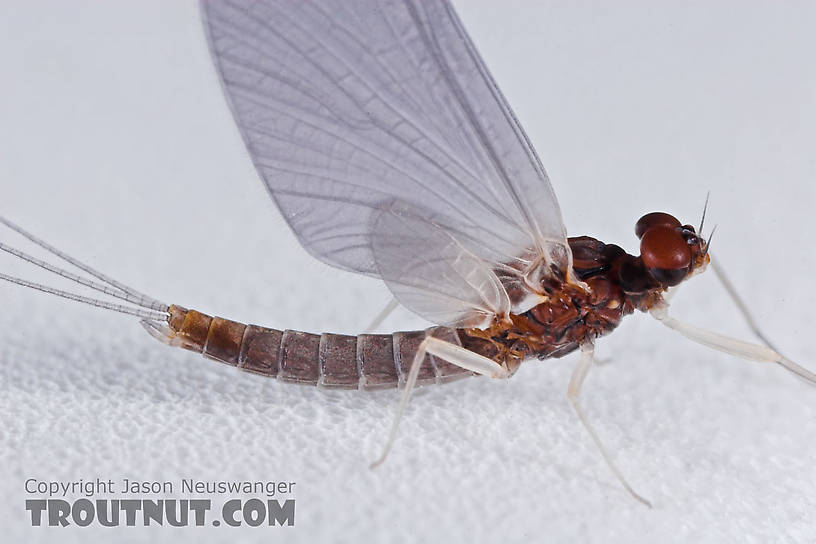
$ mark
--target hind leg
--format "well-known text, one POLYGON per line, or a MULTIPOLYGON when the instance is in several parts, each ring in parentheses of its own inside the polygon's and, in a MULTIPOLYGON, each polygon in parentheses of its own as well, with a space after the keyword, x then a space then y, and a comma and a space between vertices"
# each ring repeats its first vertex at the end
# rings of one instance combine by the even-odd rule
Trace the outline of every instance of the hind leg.
POLYGON ((415 386, 421 365, 425 358, 426 354, 430 354, 462 368, 480 374, 496 378, 508 378, 510 374, 508 370, 491 359, 470 351, 458 345, 431 336, 427 336, 420 344, 412 362, 406 381, 402 397, 398 406, 387 441, 379 458, 371 464, 371 468, 375 468, 384 462, 394 443, 402 416, 415 386))

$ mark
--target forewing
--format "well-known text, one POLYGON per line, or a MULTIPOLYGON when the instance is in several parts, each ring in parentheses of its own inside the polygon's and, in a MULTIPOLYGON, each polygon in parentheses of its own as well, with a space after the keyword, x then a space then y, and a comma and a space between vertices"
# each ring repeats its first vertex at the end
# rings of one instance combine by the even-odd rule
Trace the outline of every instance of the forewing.
MULTIPOLYGON (((212 52, 234 115, 255 166, 299 240, 310 253, 332 266, 380 277, 379 267, 388 268, 385 255, 376 256, 372 239, 383 210, 397 202, 438 229, 455 234, 457 244, 480 261, 522 270, 566 251, 565 233, 556 199, 540 162, 448 3, 442 0, 260 1, 203 0, 202 5, 212 52)), ((431 243, 434 237, 423 248, 436 253, 431 243)), ((428 318, 432 313, 411 308, 428 318)), ((400 233, 391 229, 396 242, 400 233)))

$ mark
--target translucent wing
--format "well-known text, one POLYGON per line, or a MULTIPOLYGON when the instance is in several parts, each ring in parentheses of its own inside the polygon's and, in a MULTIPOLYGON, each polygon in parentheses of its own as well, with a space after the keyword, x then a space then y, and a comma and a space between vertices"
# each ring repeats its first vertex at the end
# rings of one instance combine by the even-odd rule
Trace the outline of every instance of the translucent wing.
POLYGON ((475 311, 489 295, 478 291, 496 280, 465 288, 444 282, 438 275, 456 276, 452 268, 468 261, 486 274, 503 268, 528 278, 534 267, 544 269, 556 259, 558 267, 568 267, 569 252, 557 202, 546 175, 529 142, 446 0, 246 1, 203 0, 202 5, 212 52, 234 115, 255 166, 305 249, 329 265, 384 278, 403 304, 438 323, 445 323, 454 298, 475 311), (437 255, 436 265, 412 269, 409 264, 422 258, 419 251, 437 255), (385 219, 396 210, 410 210, 411 220, 385 219), (454 256, 453 247, 465 252, 454 256), (394 251, 402 243, 405 252, 394 251))
POLYGON ((467 249, 455 233, 430 222, 421 215, 421 210, 415 211, 394 203, 391 207, 384 209, 375 220, 370 238, 380 275, 400 302, 431 321, 457 327, 462 326, 481 328, 488 325, 493 315, 502 315, 511 310, 511 304, 504 286, 490 264, 467 249))

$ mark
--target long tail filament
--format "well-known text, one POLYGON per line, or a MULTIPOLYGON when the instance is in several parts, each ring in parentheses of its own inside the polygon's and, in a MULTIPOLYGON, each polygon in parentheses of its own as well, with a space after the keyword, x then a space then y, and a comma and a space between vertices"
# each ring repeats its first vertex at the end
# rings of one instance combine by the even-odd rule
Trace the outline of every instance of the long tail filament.
POLYGON ((81 270, 102 283, 84 277, 37 258, 0 241, 0 250, 69 280, 107 295, 126 302, 132 305, 120 304, 85 296, 5 274, 0 272, 0 279, 25 287, 97 307, 137 316, 144 319, 162 321, 167 317, 168 305, 131 288, 107 276, 52 246, 0 215, 0 223, 69 264, 81 270))

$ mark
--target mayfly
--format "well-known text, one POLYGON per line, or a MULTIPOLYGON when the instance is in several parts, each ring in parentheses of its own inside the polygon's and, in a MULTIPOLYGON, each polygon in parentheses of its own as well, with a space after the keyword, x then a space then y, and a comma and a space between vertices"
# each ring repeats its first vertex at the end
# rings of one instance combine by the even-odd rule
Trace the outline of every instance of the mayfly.
POLYGON ((582 385, 592 365, 595 340, 615 329, 623 317, 641 310, 694 341, 748 360, 775 363, 814 384, 816 376, 778 353, 763 336, 710 253, 711 236, 665 213, 649 213, 636 222, 640 256, 587 236, 567 237, 555 195, 538 156, 447 0, 263 1, 203 0, 201 8, 213 59, 234 118, 258 173, 305 250, 331 266, 383 280, 399 304, 436 324, 427 330, 351 336, 274 329, 232 321, 154 299, 116 281, 64 253, 4 218, 0 222, 79 270, 72 272, 0 242, 0 249, 121 302, 93 298, 0 273, 0 279, 103 308, 135 315, 155 338, 248 371, 290 382, 329 388, 370 390, 401 387, 403 393, 378 465, 387 457, 412 390, 418 385, 439 384, 474 375, 509 379, 524 360, 556 358, 577 350, 581 353, 567 388, 567 398, 612 472, 633 497, 648 505, 618 470, 587 418, 579 399, 582 385), (747 343, 680 322, 669 314, 669 296, 675 286, 705 269, 710 264, 766 346, 747 343))

